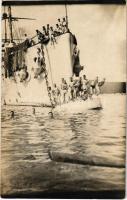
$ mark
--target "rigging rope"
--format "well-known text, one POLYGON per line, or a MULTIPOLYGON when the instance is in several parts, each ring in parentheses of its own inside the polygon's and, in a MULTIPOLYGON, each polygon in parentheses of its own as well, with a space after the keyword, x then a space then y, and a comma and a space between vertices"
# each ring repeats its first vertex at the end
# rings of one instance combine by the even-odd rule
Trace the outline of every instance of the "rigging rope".
POLYGON ((15 24, 12 24, 14 31, 14 36, 17 37, 18 40, 18 34, 14 25, 15 24))
POLYGON ((18 28, 17 21, 15 24, 16 28, 19 41, 22 42, 20 32, 18 28))
POLYGON ((53 110, 55 106, 54 105, 54 101, 53 103, 51 92, 49 83, 48 79, 48 75, 45 62, 44 49, 43 43, 42 45, 41 43, 41 52, 44 60, 45 72, 44 70, 46 83, 48 94, 50 101, 52 109, 53 110))
POLYGON ((46 45, 45 48, 47 53, 49 65, 51 77, 52 84, 53 86, 53 81, 52 72, 50 59, 48 49, 46 45))

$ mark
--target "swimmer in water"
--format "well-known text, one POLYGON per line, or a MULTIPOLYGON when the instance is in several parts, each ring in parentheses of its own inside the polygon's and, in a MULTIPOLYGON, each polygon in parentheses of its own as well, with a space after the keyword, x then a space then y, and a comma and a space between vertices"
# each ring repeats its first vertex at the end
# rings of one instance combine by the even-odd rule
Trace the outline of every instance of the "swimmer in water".
POLYGON ((14 111, 11 111, 11 119, 14 119, 15 114, 14 111))
POLYGON ((54 118, 53 113, 51 110, 48 114, 49 114, 51 118, 54 118))
POLYGON ((35 108, 33 108, 33 113, 35 116, 35 108))

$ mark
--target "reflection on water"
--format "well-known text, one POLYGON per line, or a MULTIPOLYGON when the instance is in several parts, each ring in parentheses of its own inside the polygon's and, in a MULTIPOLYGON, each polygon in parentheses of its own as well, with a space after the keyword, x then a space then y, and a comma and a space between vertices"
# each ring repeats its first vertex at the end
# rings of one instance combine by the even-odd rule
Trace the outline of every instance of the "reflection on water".
MULTIPOLYGON (((18 167, 21 163, 25 165, 27 160, 27 168, 34 163, 36 166, 41 163, 41 165, 46 164, 50 166, 53 170, 54 165, 53 161, 50 161, 48 154, 49 149, 68 153, 81 153, 90 157, 97 157, 101 158, 105 161, 106 157, 111 160, 115 159, 120 162, 124 161, 125 153, 125 95, 116 94, 114 95, 103 95, 102 98, 103 110, 89 110, 83 113, 78 114, 60 113, 55 113, 54 119, 50 119, 47 113, 48 113, 47 108, 35 108, 36 112, 34 116, 32 113, 32 107, 11 107, 7 106, 2 108, 2 162, 3 174, 5 173, 6 169, 11 170, 12 165, 18 167), (15 114, 15 119, 10 119, 10 110, 14 110, 15 114)), ((124 170, 111 168, 95 167, 94 168, 81 166, 74 169, 74 165, 69 168, 61 164, 58 164, 62 169, 69 173, 67 180, 71 180, 70 175, 70 170, 73 175, 73 181, 79 180, 80 188, 98 189, 102 188, 106 188, 110 189, 110 187, 122 189, 124 188, 124 170), (84 180, 85 182, 87 186, 84 186, 84 180), (89 179, 89 184, 87 183, 89 179)), ((55 188, 57 180, 62 181, 65 187, 64 181, 61 175, 58 176, 52 184, 55 188)), ((41 186, 33 186, 37 189, 41 188, 43 184, 40 183, 41 186)), ((12 183, 10 184, 11 190, 15 189, 12 183)), ((50 179, 47 174, 47 183, 50 179)), ((3 184, 5 184, 4 175, 3 176, 3 184)), ((9 174, 9 181, 11 182, 11 179, 9 174)), ((20 185, 19 189, 23 189, 20 185)), ((29 184, 28 189, 31 187, 29 184)))

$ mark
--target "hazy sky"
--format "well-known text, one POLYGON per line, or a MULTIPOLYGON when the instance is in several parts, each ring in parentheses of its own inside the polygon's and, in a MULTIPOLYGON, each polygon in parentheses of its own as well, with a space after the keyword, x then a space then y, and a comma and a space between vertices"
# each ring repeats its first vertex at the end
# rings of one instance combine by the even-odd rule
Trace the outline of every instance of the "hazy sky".
MULTIPOLYGON (((85 65, 85 72, 89 78, 95 78, 98 74, 101 78, 106 77, 107 81, 126 81, 126 29, 125 25, 126 21, 126 10, 125 6, 121 5, 68 5, 68 9, 69 27, 72 33, 76 35, 80 52, 80 57, 81 65, 85 65)), ((34 36, 36 28, 41 30, 42 25, 49 24, 55 25, 58 18, 62 18, 65 14, 65 5, 39 5, 37 6, 12 6, 12 12, 14 16, 22 17, 26 17, 37 18, 33 21, 21 20, 15 24, 19 27, 24 27, 29 36, 34 36)))

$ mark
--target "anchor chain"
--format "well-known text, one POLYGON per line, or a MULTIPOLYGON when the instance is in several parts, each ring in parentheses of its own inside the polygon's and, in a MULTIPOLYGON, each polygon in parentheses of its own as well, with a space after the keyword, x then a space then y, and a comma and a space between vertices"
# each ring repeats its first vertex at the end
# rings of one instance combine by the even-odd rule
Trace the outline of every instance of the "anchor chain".
POLYGON ((48 73, 46 67, 45 60, 44 51, 44 47, 42 43, 41 46, 41 51, 43 59, 44 65, 45 71, 44 69, 46 83, 48 94, 50 101, 52 109, 52 111, 54 107, 55 109, 55 107, 52 97, 49 83, 48 78, 48 73))

